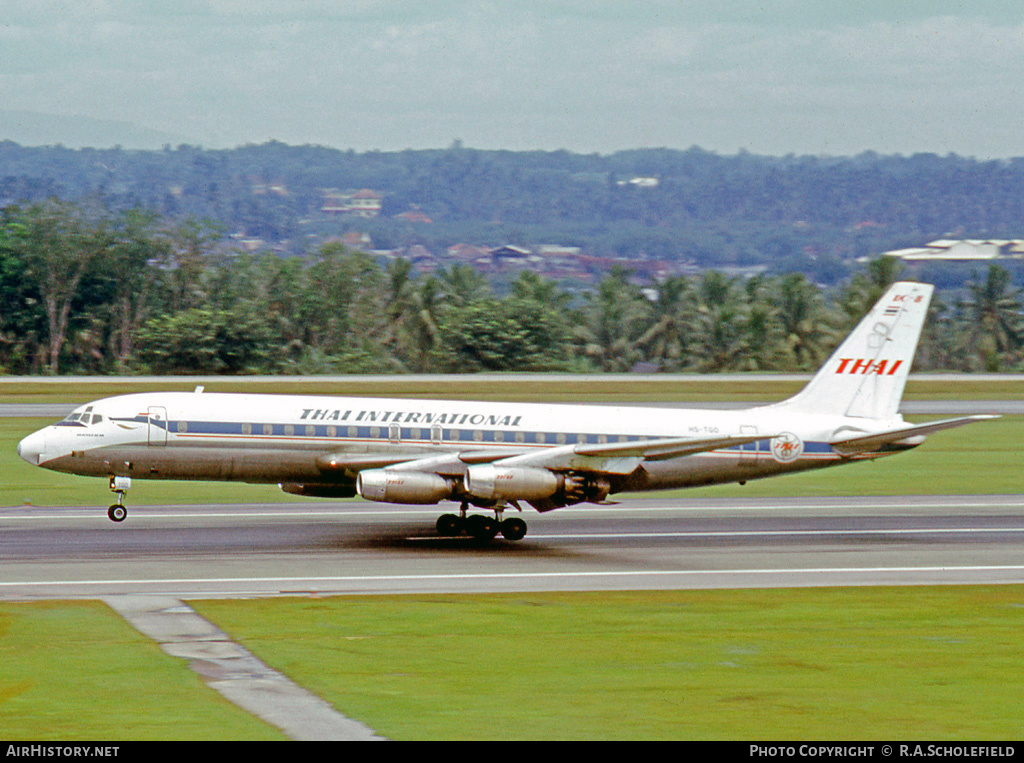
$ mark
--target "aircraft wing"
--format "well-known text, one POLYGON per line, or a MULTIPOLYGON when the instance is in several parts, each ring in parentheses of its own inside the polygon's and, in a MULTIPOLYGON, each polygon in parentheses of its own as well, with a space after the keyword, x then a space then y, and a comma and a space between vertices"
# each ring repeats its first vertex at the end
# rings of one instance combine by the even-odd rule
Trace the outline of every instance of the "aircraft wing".
POLYGON ((494 462, 501 465, 538 467, 553 470, 575 470, 615 474, 627 474, 632 472, 644 461, 664 460, 727 448, 772 438, 777 435, 766 433, 755 435, 651 439, 624 443, 586 444, 581 443, 556 447, 500 459, 494 462))
POLYGON ((644 461, 655 461, 681 457, 773 438, 774 434, 765 434, 717 437, 648 439, 623 443, 589 444, 578 443, 535 450, 520 447, 500 448, 481 448, 431 455, 419 453, 333 453, 320 456, 316 462, 323 471, 347 472, 352 475, 364 470, 386 468, 390 470, 432 472, 444 475, 461 474, 467 465, 490 463, 513 466, 529 466, 554 470, 580 470, 598 473, 629 474, 644 461))
POLYGON ((387 468, 392 470, 433 472, 444 475, 461 473, 466 465, 491 462, 521 454, 527 449, 521 448, 495 448, 487 449, 480 448, 469 450, 430 455, 422 452, 388 453, 349 453, 341 452, 322 455, 317 460, 318 467, 325 472, 346 472, 353 476, 360 471, 372 469, 387 468))
POLYGON ((934 432, 979 421, 999 418, 999 415, 981 414, 914 425, 884 432, 837 440, 830 443, 834 450, 844 456, 848 456, 877 451, 888 446, 898 447, 902 444, 909 446, 918 445, 928 435, 934 432))

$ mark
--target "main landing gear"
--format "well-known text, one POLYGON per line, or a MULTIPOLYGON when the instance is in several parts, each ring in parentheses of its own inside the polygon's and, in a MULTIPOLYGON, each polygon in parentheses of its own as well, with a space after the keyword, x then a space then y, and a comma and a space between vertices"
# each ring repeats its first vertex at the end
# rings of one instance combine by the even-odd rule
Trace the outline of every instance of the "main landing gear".
POLYGON ((111 521, 118 522, 122 522, 127 516, 127 509, 124 503, 124 499, 125 493, 131 488, 131 479, 127 477, 117 477, 115 476, 110 478, 109 485, 111 491, 117 494, 117 502, 108 508, 108 516, 111 521))
POLYGON ((463 501, 459 514, 445 514, 438 518, 436 528, 439 535, 446 537, 456 537, 464 533, 482 542, 493 540, 499 532, 509 541, 518 541, 526 535, 527 525, 522 519, 515 517, 502 519, 503 508, 496 508, 494 518, 484 515, 467 515, 469 505, 463 501))

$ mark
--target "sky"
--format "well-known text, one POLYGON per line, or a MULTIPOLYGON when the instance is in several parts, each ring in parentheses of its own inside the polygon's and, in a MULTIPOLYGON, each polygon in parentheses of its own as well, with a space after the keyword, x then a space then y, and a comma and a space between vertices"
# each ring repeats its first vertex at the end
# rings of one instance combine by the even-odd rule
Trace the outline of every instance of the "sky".
POLYGON ((0 136, 26 144, 102 142, 121 127, 120 142, 191 143, 211 148, 277 141, 366 151, 448 147, 455 139, 472 148, 610 153, 632 148, 697 146, 720 153, 851 155, 870 150, 885 154, 952 153, 986 159, 1024 156, 1024 4, 1016 0, 779 1, 603 0, 260 0, 0 0, 0 136))

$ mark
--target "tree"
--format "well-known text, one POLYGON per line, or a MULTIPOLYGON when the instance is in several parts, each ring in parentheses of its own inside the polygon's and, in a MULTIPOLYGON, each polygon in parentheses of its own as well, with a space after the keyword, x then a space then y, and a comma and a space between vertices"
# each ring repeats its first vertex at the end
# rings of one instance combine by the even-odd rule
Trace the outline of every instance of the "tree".
POLYGON ((869 261, 866 270, 856 273, 841 294, 840 303, 846 314, 846 327, 852 329, 892 284, 896 282, 903 268, 903 264, 897 257, 882 256, 869 261))
POLYGON ((616 265, 612 270, 599 284, 597 294, 587 294, 587 303, 583 308, 584 322, 577 335, 577 342, 582 343, 586 357, 602 371, 629 371, 642 356, 636 341, 639 333, 638 329, 648 323, 651 306, 638 287, 629 281, 629 272, 616 265))
POLYGON ((149 372, 165 374, 193 374, 197 373, 218 374, 266 373, 275 370, 278 360, 274 355, 274 346, 264 323, 258 316, 218 309, 192 308, 179 313, 167 314, 151 319, 144 324, 138 335, 138 356, 149 372))
POLYGON ((971 299, 964 305, 970 327, 971 345, 987 371, 993 372, 1002 369, 1009 355, 1021 347, 1024 336, 1024 319, 1021 314, 1022 306, 1021 297, 1022 291, 1013 287, 1009 272, 999 265, 990 265, 983 283, 972 280, 967 284, 971 299))
POLYGON ((649 325, 636 342, 644 350, 646 359, 657 364, 661 371, 682 371, 689 361, 688 355, 693 343, 697 309, 696 297, 687 278, 681 276, 667 278, 657 285, 657 297, 653 302, 649 325))
POLYGON ((0 218, 0 373, 38 373, 37 365, 41 351, 40 342, 46 331, 46 320, 38 284, 28 276, 28 266, 21 240, 24 226, 16 220, 20 210, 11 209, 0 218))
POLYGON ((699 302, 698 306, 697 367, 704 372, 723 371, 737 368, 741 363, 745 348, 743 330, 745 306, 733 279, 717 271, 706 271, 698 284, 697 291, 699 302))
POLYGON ((565 321, 557 311, 536 301, 510 297, 503 300, 488 298, 446 311, 443 316, 437 352, 437 360, 443 372, 503 371, 550 371, 567 369, 569 345, 565 321))
POLYGON ((826 309, 820 291, 801 274, 790 274, 781 279, 775 301, 777 308, 776 314, 781 324, 785 347, 796 368, 800 370, 814 370, 818 368, 834 345, 837 337, 832 317, 826 309))
POLYGON ((93 210, 56 200, 48 200, 13 213, 13 219, 8 225, 8 243, 17 250, 25 265, 24 275, 38 286, 45 311, 47 338, 45 353, 47 370, 54 375, 59 374, 60 358, 66 338, 73 304, 79 296, 79 288, 93 264, 110 244, 109 224, 93 210))
POLYGON ((124 372, 133 353, 136 334, 153 309, 157 276, 156 268, 149 264, 153 261, 167 260, 168 242, 157 234, 158 219, 155 214, 131 209, 113 220, 109 244, 102 254, 101 266, 103 276, 113 281, 114 300, 111 306, 112 342, 118 372, 124 372))

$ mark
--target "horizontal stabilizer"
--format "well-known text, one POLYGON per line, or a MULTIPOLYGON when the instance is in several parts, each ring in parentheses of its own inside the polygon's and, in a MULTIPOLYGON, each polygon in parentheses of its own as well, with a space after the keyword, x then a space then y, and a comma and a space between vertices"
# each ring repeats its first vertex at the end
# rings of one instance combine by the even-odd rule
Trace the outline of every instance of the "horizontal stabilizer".
POLYGON ((984 420, 999 418, 995 415, 974 415, 906 427, 875 434, 866 435, 835 441, 830 443, 834 450, 845 456, 874 452, 888 445, 905 444, 909 446, 920 444, 924 437, 934 432, 984 420), (913 438, 922 438, 916 443, 913 438))

